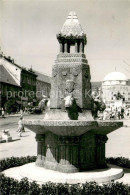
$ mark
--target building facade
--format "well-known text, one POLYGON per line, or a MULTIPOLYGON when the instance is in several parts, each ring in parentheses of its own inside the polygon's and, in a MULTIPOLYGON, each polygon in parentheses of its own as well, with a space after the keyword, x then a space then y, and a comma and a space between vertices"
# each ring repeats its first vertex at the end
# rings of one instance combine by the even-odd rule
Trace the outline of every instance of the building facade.
POLYGON ((106 104, 109 104, 115 101, 114 100, 115 95, 119 93, 123 98, 126 105, 130 105, 130 80, 128 80, 126 76, 123 73, 119 72, 112 72, 105 76, 105 77, 102 83, 101 90, 102 88, 102 97, 106 104))
POLYGON ((119 93, 122 97, 126 105, 130 106, 130 79, 127 79, 127 78, 123 73, 119 72, 112 72, 108 74, 107 74, 102 82, 92 82, 91 84, 92 88, 92 92, 96 92, 98 93, 100 92, 102 96, 104 102, 108 105, 109 105, 115 101, 115 96, 119 93))
POLYGON ((11 75, 6 69, 3 65, 0 65, 0 74, 1 72, 0 77, 0 110, 2 107, 3 109, 5 104, 10 98, 14 97, 14 91, 15 93, 15 98, 18 99, 18 93, 21 89, 21 86, 17 84, 11 75))
POLYGON ((22 87, 21 96, 21 103, 23 106, 24 107, 28 106, 28 103, 30 103, 34 106, 35 106, 37 102, 36 97, 36 80, 37 76, 33 70, 31 69, 27 70, 26 68, 22 68, 21 75, 21 89, 22 87))
POLYGON ((33 102, 35 105, 36 99, 36 79, 37 75, 31 70, 33 69, 28 70, 14 63, 14 60, 9 57, 4 56, 1 52, 0 57, 0 100, 0 109, 3 108, 4 108, 5 103, 9 100, 14 99, 18 105, 18 109, 23 108, 26 106, 27 106, 28 102, 33 102))
POLYGON ((0 111, 2 107, 3 109, 5 104, 9 99, 16 97, 14 98, 18 99, 18 93, 21 89, 21 68, 17 65, 15 64, 13 60, 9 57, 4 56, 1 52, 0 55, 0 111))
POLYGON ((51 77, 44 74, 40 73, 36 71, 35 72, 36 76, 37 74, 36 87, 36 95, 37 101, 39 101, 43 99, 43 95, 47 96, 48 98, 50 97, 51 83, 51 77))
POLYGON ((29 105, 36 106, 38 102, 42 99, 43 95, 45 95, 50 98, 51 81, 51 77, 33 70, 31 69, 33 68, 27 69, 16 64, 13 59, 10 58, 12 57, 7 57, 2 54, 2 52, 0 52, 0 101, 0 109, 4 108, 5 103, 9 100, 14 99, 15 99, 17 104, 18 104, 18 109, 22 108, 23 109, 29 105))

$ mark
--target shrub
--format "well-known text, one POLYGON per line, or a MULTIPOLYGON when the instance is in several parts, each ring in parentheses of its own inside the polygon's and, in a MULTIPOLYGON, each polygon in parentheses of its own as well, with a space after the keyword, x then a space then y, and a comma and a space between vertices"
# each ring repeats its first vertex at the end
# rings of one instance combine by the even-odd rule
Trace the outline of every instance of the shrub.
POLYGON ((98 195, 102 194, 102 187, 100 186, 95 182, 88 182, 90 183, 86 182, 87 183, 83 184, 83 187, 82 194, 89 194, 94 195, 98 195))
POLYGON ((18 181, 13 179, 14 178, 5 177, 4 174, 1 174, 0 177, 0 193, 1 195, 16 194, 17 191, 18 193, 18 186, 19 182, 18 181))
POLYGON ((126 168, 130 168, 130 160, 128 158, 120 157, 115 158, 111 157, 110 158, 106 158, 106 162, 112 164, 126 168))
POLYGON ((64 184, 60 183, 58 184, 57 185, 57 194, 60 195, 69 195, 70 194, 69 191, 69 184, 64 184))
POLYGON ((44 184, 42 184, 41 189, 41 195, 49 195, 47 194, 51 195, 55 194, 56 195, 58 194, 58 189, 56 184, 54 183, 48 182, 44 184))
POLYGON ((29 189, 28 194, 31 195, 39 195, 41 190, 40 185, 39 187, 39 183, 38 185, 35 181, 31 182, 29 184, 29 189))
POLYGON ((4 106, 6 108, 6 112, 9 113, 9 114, 17 111, 18 105, 15 99, 11 99, 7 101, 4 106))
POLYGON ((71 184, 73 185, 65 184, 60 184, 62 183, 57 184, 49 182, 49 183, 44 184, 41 186, 34 181, 35 182, 29 182, 27 178, 23 178, 20 182, 11 178, 3 176, 5 175, 1 173, 0 178, 0 186, 1 186, 0 190, 0 194, 3 195, 49 195, 129 195, 130 193, 130 186, 126 185, 125 184, 116 182, 116 183, 113 182, 108 184, 104 184, 101 186, 100 186, 95 182, 91 182, 83 184, 71 184))
POLYGON ((0 161, 0 171, 2 171, 9 168, 23 165, 29 163, 37 161, 36 160, 36 156, 31 156, 33 157, 29 156, 26 156, 28 157, 13 157, 4 159, 0 161))
POLYGON ((126 185, 122 184, 124 183, 114 182, 116 183, 112 182, 108 184, 103 184, 102 189, 102 194, 109 195, 129 195, 130 193, 130 186, 126 185))
MULTIPOLYGON (((95 182, 87 182, 84 184, 71 184, 73 185, 58 183, 59 184, 49 182, 41 185, 41 186, 34 181, 33 182, 29 182, 27 178, 24 178, 20 181, 15 180, 15 179, 4 176, 4 174, 0 174, 0 194, 3 195, 129 195, 130 193, 130 186, 117 182, 113 182, 105 184, 99 185, 95 182)), ((36 159, 35 155, 31 157, 29 156, 25 157, 17 158, 19 157, 13 157, 5 159, 0 162, 2 171, 8 168, 10 168, 16 166, 20 166, 27 163, 34 162, 36 159)), ((118 163, 118 165, 129 166, 129 159, 127 159, 120 157, 122 158, 110 158, 106 161, 110 163, 115 162, 112 164, 118 163)))
POLYGON ((69 191, 71 195, 81 195, 82 193, 82 185, 78 183, 79 184, 76 184, 70 185, 70 187, 69 191))

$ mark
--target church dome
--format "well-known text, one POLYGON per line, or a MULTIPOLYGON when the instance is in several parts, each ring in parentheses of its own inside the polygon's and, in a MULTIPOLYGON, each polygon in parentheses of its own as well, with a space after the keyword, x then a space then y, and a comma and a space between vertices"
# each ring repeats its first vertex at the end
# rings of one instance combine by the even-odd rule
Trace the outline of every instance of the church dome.
POLYGON ((125 76, 126 75, 120 72, 112 72, 108 74, 107 74, 104 79, 104 81, 127 81, 127 77, 125 76))
POLYGON ((122 85, 126 85, 127 77, 125 76, 126 75, 120 72, 112 72, 108 74, 107 74, 104 79, 103 81, 103 85, 120 85, 118 84, 122 85))

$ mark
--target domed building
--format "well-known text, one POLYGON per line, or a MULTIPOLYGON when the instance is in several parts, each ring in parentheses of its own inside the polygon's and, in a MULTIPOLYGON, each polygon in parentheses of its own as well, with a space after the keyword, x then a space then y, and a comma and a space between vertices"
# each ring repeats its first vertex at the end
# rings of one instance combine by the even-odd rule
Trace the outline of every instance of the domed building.
POLYGON ((114 100, 115 95, 120 94, 123 98, 124 102, 129 105, 130 105, 130 80, 127 79, 126 75, 120 72, 112 72, 108 74, 107 74, 104 79, 102 83, 102 97, 106 104, 109 104, 113 102, 114 100))

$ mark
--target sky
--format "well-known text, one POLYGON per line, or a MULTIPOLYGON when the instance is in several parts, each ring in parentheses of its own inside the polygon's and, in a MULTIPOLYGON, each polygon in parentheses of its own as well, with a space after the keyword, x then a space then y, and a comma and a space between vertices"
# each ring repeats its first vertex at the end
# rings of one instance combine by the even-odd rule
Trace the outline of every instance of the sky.
POLYGON ((118 71, 124 73, 130 80, 130 0, 71 0, 61 0, 59 1, 53 0, 0 0, 0 46, 5 55, 14 58, 15 62, 19 65, 29 68, 32 66, 33 69, 51 76, 52 68, 55 62, 56 56, 59 52, 59 44, 57 40, 56 35, 61 29, 70 11, 75 11, 82 27, 87 36, 87 43, 85 50, 86 57, 90 66, 91 76, 91 81, 102 81, 107 74, 114 71, 118 71))

